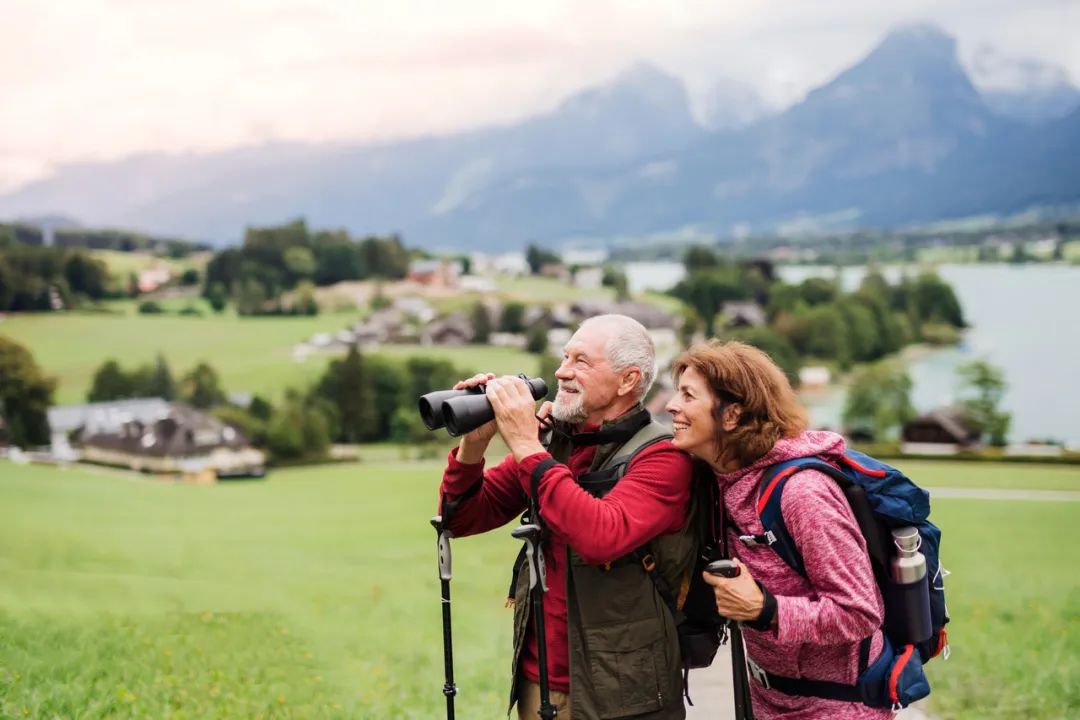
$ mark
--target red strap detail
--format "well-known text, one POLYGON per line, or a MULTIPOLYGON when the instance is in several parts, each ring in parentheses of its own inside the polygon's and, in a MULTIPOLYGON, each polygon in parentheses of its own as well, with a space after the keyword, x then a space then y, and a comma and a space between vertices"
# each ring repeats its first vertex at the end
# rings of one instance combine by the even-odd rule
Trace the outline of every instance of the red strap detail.
POLYGON ((779 482, 784 478, 789 476, 801 468, 798 466, 792 466, 782 471, 776 475, 759 498, 757 504, 757 512, 759 516, 762 514, 770 496, 779 482))
POLYGON ((898 681, 904 667, 913 653, 914 649, 914 645, 906 645, 904 650, 892 669, 889 681, 889 693, 891 701, 894 705, 899 703, 897 688, 898 681))
POLYGON ((947 644, 947 632, 944 627, 939 630, 938 643, 936 648, 931 657, 935 657, 942 652, 947 644))
POLYGON ((887 475, 887 472, 883 470, 873 470, 862 466, 850 457, 843 455, 841 457, 842 461, 861 473, 872 476, 872 477, 883 478, 887 475))

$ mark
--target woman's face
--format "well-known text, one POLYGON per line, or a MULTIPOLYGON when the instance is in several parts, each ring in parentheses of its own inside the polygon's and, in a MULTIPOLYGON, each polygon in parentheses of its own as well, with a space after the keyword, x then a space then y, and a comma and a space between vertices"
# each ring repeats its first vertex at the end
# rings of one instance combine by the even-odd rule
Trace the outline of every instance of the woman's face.
POLYGON ((694 456, 711 463, 715 462, 719 453, 716 446, 717 430, 713 409, 715 400, 703 376, 694 367, 689 367, 678 377, 676 392, 665 408, 672 416, 674 433, 673 444, 678 448, 694 456))

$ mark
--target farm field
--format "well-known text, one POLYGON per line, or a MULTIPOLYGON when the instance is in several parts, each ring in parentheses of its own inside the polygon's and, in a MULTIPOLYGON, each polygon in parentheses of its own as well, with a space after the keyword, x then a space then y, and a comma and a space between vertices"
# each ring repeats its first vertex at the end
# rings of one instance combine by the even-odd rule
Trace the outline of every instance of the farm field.
MULTIPOLYGON (((0 717, 236 718, 434 718, 442 714, 442 648, 433 532, 429 526, 441 464, 395 462, 387 452, 383 461, 277 470, 266 480, 204 487, 169 484, 95 469, 0 465, 0 717)), ((1080 543, 1080 504, 951 500, 935 501, 934 518, 944 529, 943 559, 949 568, 952 658, 928 666, 934 686, 931 708, 942 719, 1074 717, 1080 705, 1075 679, 1080 673, 1080 577, 1069 551, 1080 543), (1048 537, 1061 552, 1046 552, 1048 537)), ((505 713, 510 617, 503 603, 508 568, 519 548, 507 529, 454 542, 453 611, 459 714, 465 717, 501 717, 505 713)), ((955 486, 952 463, 926 463, 919 474, 955 486)), ((1080 490, 1080 471, 1057 481, 1080 490)), ((1031 466, 1016 466, 1020 478, 1031 466)))
MULTIPOLYGON (((12 315, 0 321, 0 333, 26 346, 45 373, 60 379, 54 398, 58 404, 83 403, 96 369, 107 359, 116 359, 126 370, 153 361, 158 352, 163 354, 177 378, 199 362, 207 359, 220 374, 226 390, 259 393, 272 400, 281 396, 286 387, 304 385, 318 379, 333 353, 316 353, 300 364, 292 359, 292 346, 319 332, 335 332, 356 321, 356 312, 325 313, 311 317, 240 317, 230 313, 192 317, 173 315, 142 315, 130 312, 129 304, 118 304, 123 313, 45 313, 12 315)), ((386 345, 378 352, 397 357, 416 355, 443 357, 462 369, 474 372, 488 368, 497 373, 535 372, 539 363, 534 355, 512 349, 473 346, 436 348, 386 345)))
POLYGON ((1030 463, 942 461, 900 459, 887 461, 900 468, 917 483, 926 487, 978 488, 1020 490, 1047 490, 1080 491, 1080 466, 1030 463))

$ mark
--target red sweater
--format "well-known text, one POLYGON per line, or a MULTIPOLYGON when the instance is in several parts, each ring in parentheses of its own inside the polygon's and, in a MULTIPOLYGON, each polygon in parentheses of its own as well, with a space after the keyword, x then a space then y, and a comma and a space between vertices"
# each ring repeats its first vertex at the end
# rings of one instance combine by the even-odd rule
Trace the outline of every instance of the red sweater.
MULTIPOLYGON (((544 474, 539 485, 540 513, 550 531, 545 549, 548 589, 544 599, 550 687, 556 691, 569 692, 569 653, 567 633, 566 576, 567 544, 588 563, 603 564, 625 556, 657 536, 682 529, 690 496, 691 461, 665 440, 648 447, 639 454, 612 491, 602 499, 595 498, 579 487, 573 478, 588 471, 596 450, 595 446, 576 448, 567 465, 557 464, 544 474)), ((511 455, 485 473, 484 463, 464 464, 457 462, 456 449, 451 451, 441 490, 451 499, 464 494, 483 476, 481 490, 460 504, 450 520, 450 528, 457 537, 480 533, 503 526, 526 510, 532 470, 551 455, 539 452, 517 463, 511 455)), ((531 622, 521 654, 521 671, 530 681, 539 682, 536 639, 531 622)))

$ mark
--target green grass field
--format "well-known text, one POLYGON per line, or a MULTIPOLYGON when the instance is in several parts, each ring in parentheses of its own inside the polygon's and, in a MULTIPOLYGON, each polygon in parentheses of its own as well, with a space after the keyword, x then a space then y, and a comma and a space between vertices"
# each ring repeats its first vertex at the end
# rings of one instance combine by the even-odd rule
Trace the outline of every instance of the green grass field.
MULTIPOLYGON (((152 361, 158 352, 163 353, 177 377, 202 360, 208 360, 220 374, 227 390, 257 392, 272 399, 280 397, 286 387, 304 385, 318 379, 332 355, 317 353, 302 363, 292 361, 292 346, 318 332, 336 332, 355 321, 356 313, 327 313, 312 317, 241 317, 231 314, 185 317, 174 315, 142 315, 132 312, 132 303, 119 303, 118 314, 69 313, 14 314, 0 322, 0 333, 25 345, 45 372, 60 379, 55 399, 60 404, 83 402, 97 368, 108 358, 116 359, 127 369, 152 361)), ((476 346, 435 349, 417 346, 386 346, 379 351, 398 357, 416 355, 441 357, 470 372, 489 369, 497 373, 535 372, 538 365, 536 356, 517 350, 476 346)))
POLYGON ((921 486, 934 487, 1051 490, 1067 490, 1080 491, 1080 466, 1031 463, 940 461, 898 459, 887 461, 896 465, 921 486))
POLYGON ((174 275, 179 275, 189 268, 194 268, 202 272, 210 259, 211 253, 196 253, 186 258, 178 259, 159 256, 146 252, 126 252, 114 250, 96 249, 89 252, 91 256, 104 262, 109 274, 125 281, 130 273, 138 273, 165 263, 174 275))
POLYGON ((500 295, 506 300, 530 303, 571 302, 583 300, 597 300, 612 301, 616 295, 611 287, 589 288, 580 288, 552 278, 533 276, 509 277, 498 277, 495 284, 500 295))
MULTIPOLYGON (((65 718, 435 718, 443 714, 440 615, 431 516, 440 464, 386 462, 278 470, 268 480, 204 487, 176 485, 85 469, 58 469, 0 463, 0 718, 65 718)), ((935 687, 931 709, 943 718, 1064 718, 1080 713, 1080 583, 1074 551, 1080 541, 1080 504, 943 500, 935 502, 934 517, 944 529, 944 560, 949 569, 952 659, 929 666, 935 687)), ((507 687, 510 613, 502 607, 509 565, 519 548, 507 529, 454 543, 453 603, 459 716, 474 718, 503 717, 507 687)), ((928 463, 922 474, 947 477, 953 465, 928 463)), ((1080 474, 1073 472, 1071 488, 1080 489, 1080 474)))

